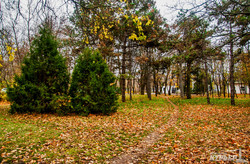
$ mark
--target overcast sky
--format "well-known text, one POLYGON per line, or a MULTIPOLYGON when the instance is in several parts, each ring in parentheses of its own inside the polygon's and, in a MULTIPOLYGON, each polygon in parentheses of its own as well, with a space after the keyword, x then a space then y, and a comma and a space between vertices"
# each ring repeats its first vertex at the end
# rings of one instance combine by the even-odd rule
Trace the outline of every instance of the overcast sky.
POLYGON ((169 13, 167 6, 166 8, 166 5, 174 5, 174 1, 173 3, 174 0, 154 0, 156 1, 156 5, 158 9, 159 9, 162 16, 168 19, 172 18, 171 17, 170 13, 171 15, 170 11, 169 13))
POLYGON ((178 8, 190 8, 192 3, 200 4, 205 1, 203 0, 154 0, 156 1, 156 5, 158 9, 159 9, 162 16, 168 20, 168 23, 173 23, 173 19, 175 19, 178 13, 177 11, 170 10, 167 6, 167 5, 173 7, 173 6, 178 5, 178 8))

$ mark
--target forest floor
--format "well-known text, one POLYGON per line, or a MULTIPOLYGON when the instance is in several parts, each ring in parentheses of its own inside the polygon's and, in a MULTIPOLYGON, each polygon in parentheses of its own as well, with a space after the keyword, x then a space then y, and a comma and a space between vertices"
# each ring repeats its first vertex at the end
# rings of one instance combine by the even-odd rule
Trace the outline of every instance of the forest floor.
POLYGON ((161 95, 157 97, 153 96, 152 100, 148 101, 146 96, 135 95, 132 101, 128 101, 124 103, 119 101, 120 106, 117 112, 110 116, 90 115, 88 117, 72 115, 68 116, 59 116, 47 114, 18 114, 12 115, 8 113, 9 107, 9 103, 0 103, 0 163, 13 163, 17 162, 32 163, 119 163, 197 163, 201 162, 210 163, 215 160, 220 163, 227 162, 238 159, 249 161, 250 150, 249 145, 250 129, 250 100, 249 96, 239 96, 234 107, 230 106, 230 99, 226 98, 215 98, 211 99, 212 105, 206 105, 206 98, 202 97, 196 96, 190 100, 181 99, 176 96, 165 96, 161 95))

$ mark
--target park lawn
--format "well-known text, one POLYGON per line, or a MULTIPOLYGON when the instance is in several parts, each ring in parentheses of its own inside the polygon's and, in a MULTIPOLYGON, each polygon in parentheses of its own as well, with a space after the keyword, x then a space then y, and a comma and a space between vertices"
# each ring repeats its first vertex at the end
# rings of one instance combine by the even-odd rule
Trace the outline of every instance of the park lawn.
MULTIPOLYGON (((176 96, 169 99, 179 106, 179 117, 176 126, 166 129, 164 138, 158 141, 142 159, 140 163, 198 163, 202 162, 207 163, 213 163, 209 161, 213 154, 221 154, 225 153, 228 158, 228 155, 236 155, 239 159, 239 149, 241 149, 243 159, 250 161, 249 153, 250 155, 250 122, 249 124, 250 116, 250 98, 242 98, 236 99, 236 106, 230 106, 230 99, 217 98, 211 99, 212 105, 206 105, 206 98, 202 97, 195 97, 190 100, 178 98, 176 96)), ((216 163, 224 163, 221 160, 216 163)))
POLYGON ((72 162, 76 163, 89 162, 101 163, 111 159, 116 156, 128 150, 128 148, 135 147, 141 141, 143 137, 154 131, 154 130, 162 125, 167 123, 173 111, 173 108, 166 99, 153 97, 152 101, 148 101, 146 96, 135 95, 133 100, 123 103, 119 100, 120 105, 118 111, 111 116, 89 115, 88 117, 72 115, 68 116, 59 116, 48 114, 18 114, 12 115, 8 113, 9 107, 8 105, 0 105, 0 162, 6 162, 10 163, 17 162, 22 162, 33 163, 44 162, 48 163, 55 162, 72 162))
MULTIPOLYGON (((182 99, 178 97, 174 96, 171 98, 170 99, 174 104, 179 105, 187 104, 194 105, 206 105, 207 103, 207 99, 204 95, 204 97, 194 95, 192 99, 182 99)), ((229 98, 218 97, 212 98, 210 96, 210 99, 211 105, 224 106, 231 106, 231 99, 229 98)), ((236 106, 241 107, 250 107, 250 97, 248 95, 245 97, 242 96, 244 95, 238 95, 239 98, 235 98, 236 106)))

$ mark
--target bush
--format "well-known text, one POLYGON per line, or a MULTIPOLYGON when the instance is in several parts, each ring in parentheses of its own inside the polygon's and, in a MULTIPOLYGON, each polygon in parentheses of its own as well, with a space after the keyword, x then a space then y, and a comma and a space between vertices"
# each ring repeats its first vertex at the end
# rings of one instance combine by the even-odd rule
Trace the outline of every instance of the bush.
MULTIPOLYGON (((21 113, 31 112, 42 113, 55 113, 59 111, 62 113, 61 101, 67 102, 67 99, 59 101, 58 97, 66 97, 69 81, 69 74, 66 67, 64 58, 60 55, 57 49, 57 43, 50 29, 45 26, 40 29, 39 33, 40 35, 36 37, 32 43, 29 54, 24 60, 21 69, 22 72, 20 76, 15 76, 15 81, 12 87, 8 87, 7 93, 9 101, 12 103, 10 111, 12 113, 18 112, 21 113)), ((62 108, 65 110, 67 108, 62 108)))
POLYGON ((90 113, 97 113, 108 114, 116 111, 117 107, 117 99, 118 99, 116 86, 114 84, 115 80, 115 76, 110 72, 106 63, 102 58, 101 54, 99 52, 90 50, 91 49, 85 49, 82 55, 80 55, 78 60, 73 72, 71 85, 70 92, 72 105, 74 109, 73 112, 79 113, 84 115, 88 115, 90 113))

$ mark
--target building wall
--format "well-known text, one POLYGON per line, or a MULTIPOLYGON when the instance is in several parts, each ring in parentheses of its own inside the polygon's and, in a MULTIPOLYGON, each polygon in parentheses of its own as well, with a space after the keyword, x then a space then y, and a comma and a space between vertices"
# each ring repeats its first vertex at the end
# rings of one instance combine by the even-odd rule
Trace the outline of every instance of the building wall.
MULTIPOLYGON (((246 91, 246 94, 249 94, 249 87, 246 85, 242 85, 238 83, 237 84, 236 82, 235 87, 236 94, 245 94, 246 91)), ((230 94, 231 90, 230 86, 229 85, 227 89, 226 87, 226 94, 228 91, 228 89, 230 94)), ((217 92, 216 86, 215 88, 214 86, 214 91, 217 92)))

